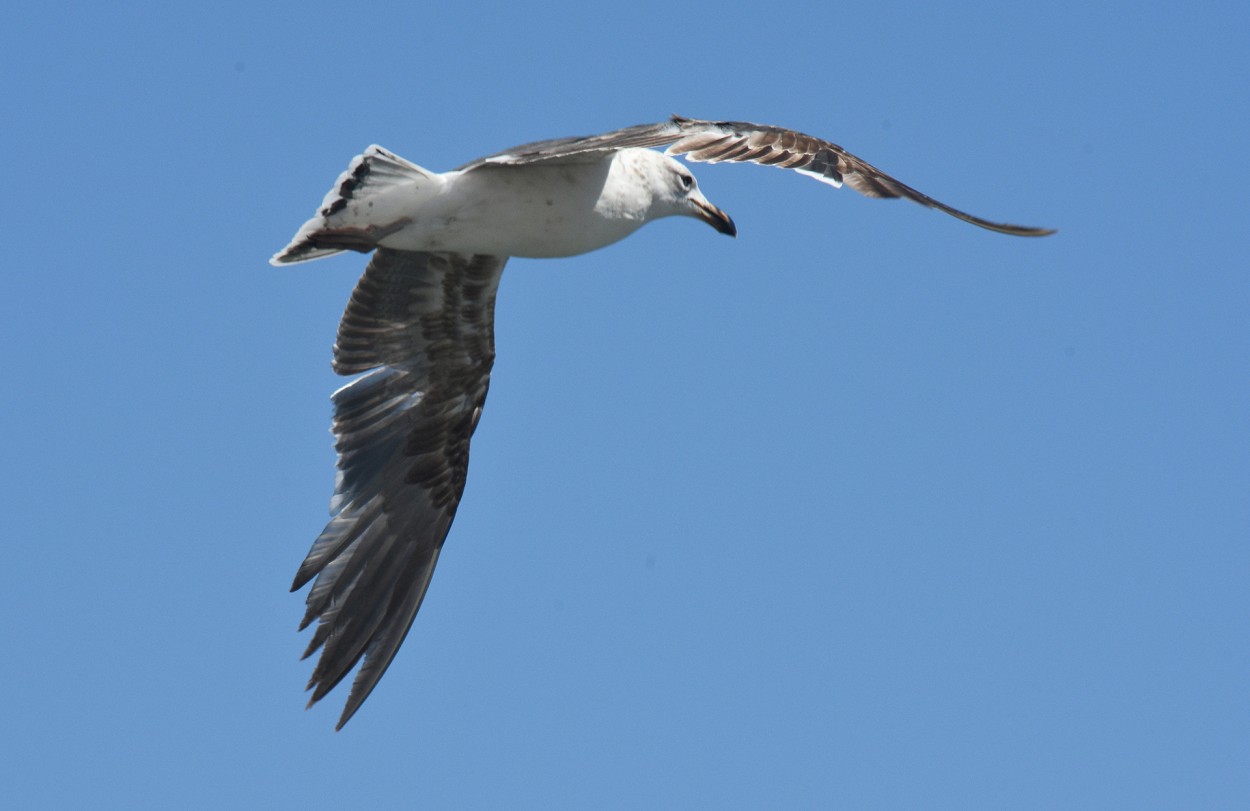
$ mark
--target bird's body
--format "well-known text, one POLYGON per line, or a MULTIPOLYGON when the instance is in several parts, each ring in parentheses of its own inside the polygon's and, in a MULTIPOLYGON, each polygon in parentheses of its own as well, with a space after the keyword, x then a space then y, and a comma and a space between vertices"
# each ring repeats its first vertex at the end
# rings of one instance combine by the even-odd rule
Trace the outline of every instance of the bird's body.
POLYGON ((575 256, 623 239, 643 224, 645 211, 636 212, 636 216, 618 217, 616 209, 603 199, 603 192, 625 152, 590 163, 505 167, 487 166, 471 172, 452 172, 443 177, 448 190, 429 206, 430 218, 423 209, 416 212, 413 225, 382 241, 381 246, 403 250, 444 251, 535 258, 575 256))
POLYGON ((674 160, 650 149, 634 148, 566 160, 516 164, 484 163, 439 174, 427 171, 374 145, 347 170, 317 215, 303 227, 289 248, 274 259, 280 263, 318 257, 297 253, 310 250, 312 241, 332 250, 338 246, 353 249, 387 248, 397 250, 546 258, 571 256, 602 248, 627 236, 652 219, 681 212, 670 197, 655 193, 664 189, 663 179, 674 160))
POLYGON ((903 197, 987 229, 1018 236, 1042 236, 1051 231, 990 222, 949 207, 897 181, 831 143, 789 130, 739 122, 710 122, 674 117, 671 121, 628 128, 601 135, 530 143, 443 173, 430 172, 374 145, 354 160, 292 242, 271 260, 275 265, 302 262, 349 250, 375 253, 348 304, 334 348, 334 369, 343 375, 363 374, 334 394, 339 476, 331 508, 332 518, 299 569, 293 590, 315 578, 302 627, 319 621, 306 655, 323 649, 309 685, 316 703, 364 658, 338 727, 352 716, 388 667, 418 612, 464 488, 470 439, 482 413, 494 358, 493 311, 500 276, 508 257, 559 257, 585 253, 617 242, 652 220, 670 216, 691 216, 728 235, 737 234, 733 221, 704 197, 690 172, 672 154, 704 162, 743 161, 789 168, 836 186, 845 183, 868 197, 903 197))

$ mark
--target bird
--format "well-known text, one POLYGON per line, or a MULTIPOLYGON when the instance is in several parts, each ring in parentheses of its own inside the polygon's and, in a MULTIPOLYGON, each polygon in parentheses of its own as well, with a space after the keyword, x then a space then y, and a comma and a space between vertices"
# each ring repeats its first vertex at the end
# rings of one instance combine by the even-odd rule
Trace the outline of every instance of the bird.
POLYGON ((509 257, 564 257, 590 252, 621 240, 656 218, 690 216, 729 236, 737 236, 735 221, 705 197, 692 173, 677 157, 693 162, 746 162, 789 169, 835 187, 846 185, 866 197, 907 199, 990 231, 1022 237, 1046 236, 1054 230, 987 221, 949 206, 901 182, 831 142, 792 129, 735 121, 672 118, 595 135, 536 141, 483 157, 441 174, 425 169, 375 144, 351 161, 315 214, 270 261, 274 266, 300 263, 350 251, 372 254, 346 305, 333 350, 333 371, 355 378, 332 394, 337 473, 329 520, 298 569, 291 590, 298 591, 311 581, 300 631, 317 622, 303 659, 321 650, 307 687, 312 707, 359 665, 336 729, 343 729, 373 690, 397 654, 421 606, 465 487, 471 438, 481 417, 495 356, 493 314, 500 276, 509 257))

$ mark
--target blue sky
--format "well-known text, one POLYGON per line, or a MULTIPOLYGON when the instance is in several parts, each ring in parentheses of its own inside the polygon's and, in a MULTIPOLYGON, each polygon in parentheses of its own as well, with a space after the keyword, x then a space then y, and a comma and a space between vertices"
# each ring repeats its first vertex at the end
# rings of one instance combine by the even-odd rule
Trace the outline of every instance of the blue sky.
POLYGON ((787 3, 775 10, 635 2, 628 13, 587 6, 307 4, 297 12, 237 3, 28 5, 0 30, 6 318, 6 527, 2 780, 14 807, 845 808, 1230 808, 1250 805, 1250 429, 1250 319, 1245 4, 948 5, 787 3), (332 733, 343 691, 304 713, 301 600, 286 587, 325 518, 335 462, 328 432, 333 330, 364 261, 354 255, 280 270, 267 266, 354 154, 375 141, 435 171, 520 142, 658 120, 672 113, 783 124, 829 138, 939 200, 993 219, 1060 228, 1046 241, 1003 238, 907 203, 872 201, 782 172, 747 166, 694 166, 704 192, 738 221, 736 241, 690 220, 665 220, 606 250, 573 259, 510 263, 497 306, 498 359, 463 502, 422 613, 389 674, 345 731, 332 733))

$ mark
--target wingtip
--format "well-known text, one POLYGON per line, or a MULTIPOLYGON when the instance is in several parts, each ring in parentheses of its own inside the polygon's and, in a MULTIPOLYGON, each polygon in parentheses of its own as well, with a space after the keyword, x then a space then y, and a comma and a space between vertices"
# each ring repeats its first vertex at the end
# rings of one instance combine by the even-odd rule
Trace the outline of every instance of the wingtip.
MULTIPOLYGON (((336 724, 334 730, 336 733, 341 731, 354 712, 354 709, 351 714, 345 711, 336 724)), ((318 697, 315 696, 309 700, 305 706, 305 711, 310 710, 318 701, 318 697)), ((309 688, 311 690, 311 684, 309 688)))
POLYGON ((1058 229, 1043 228, 991 221, 972 215, 943 203, 907 187, 904 187, 915 195, 912 199, 932 208, 936 209, 965 222, 987 230, 1006 235, 1021 237, 1041 237, 1056 234, 1058 229))
POLYGON ((1000 232, 1009 235, 1027 237, 1040 237, 1049 236, 1058 233, 1058 229, 1053 229, 1034 227, 1009 225, 1002 228, 1000 232))
POLYGON ((368 692, 363 696, 358 696, 353 693, 349 698, 335 726, 335 732, 340 731, 352 718, 360 708, 368 694, 368 692))

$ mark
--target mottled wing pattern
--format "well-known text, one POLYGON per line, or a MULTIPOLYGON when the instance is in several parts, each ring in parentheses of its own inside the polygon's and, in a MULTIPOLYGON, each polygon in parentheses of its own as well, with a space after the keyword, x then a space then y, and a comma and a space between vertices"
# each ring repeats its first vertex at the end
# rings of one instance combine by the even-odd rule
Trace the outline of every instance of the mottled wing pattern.
POLYGON ((494 356, 493 315, 496 292, 506 257, 412 252, 378 248, 354 292, 342 318, 334 351, 334 371, 344 375, 366 373, 334 393, 334 427, 339 457, 337 488, 330 507, 332 516, 297 573, 292 590, 299 589, 315 576, 301 630, 316 620, 318 624, 304 656, 322 650, 309 683, 312 704, 324 697, 364 657, 337 728, 341 728, 362 704, 392 661, 419 610, 465 485, 470 441, 486 397, 494 356))
POLYGON ((519 164, 549 160, 574 159, 583 155, 634 147, 667 147, 666 152, 697 162, 749 162, 794 170, 835 186, 846 185, 867 197, 907 199, 986 229, 1015 236, 1045 236, 1054 230, 992 222, 951 207, 899 181, 833 143, 793 130, 744 122, 718 122, 674 117, 669 122, 635 126, 599 135, 537 142, 513 148, 468 164, 466 169, 486 163, 519 164))

